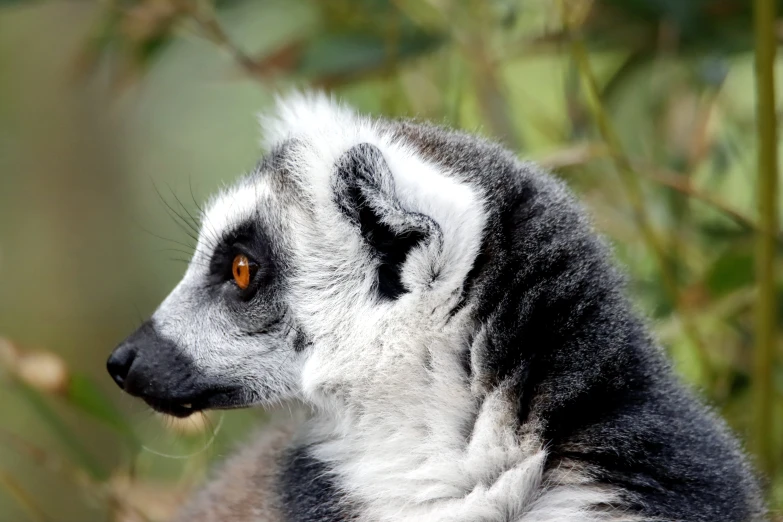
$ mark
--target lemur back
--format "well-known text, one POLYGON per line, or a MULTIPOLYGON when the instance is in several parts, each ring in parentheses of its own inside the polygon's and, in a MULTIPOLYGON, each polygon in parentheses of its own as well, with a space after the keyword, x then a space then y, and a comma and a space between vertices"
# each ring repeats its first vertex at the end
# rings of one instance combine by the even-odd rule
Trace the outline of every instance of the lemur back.
POLYGON ((161 411, 184 416, 196 410, 299 401, 307 418, 287 428, 269 428, 256 443, 229 460, 217 477, 185 507, 181 520, 326 522, 337 521, 542 521, 577 520, 744 521, 764 518, 757 482, 738 444, 724 424, 679 383, 662 352, 627 299, 609 251, 564 185, 532 164, 521 162, 500 146, 469 135, 419 123, 370 120, 322 96, 294 96, 263 121, 267 154, 255 171, 214 199, 203 217, 202 235, 187 274, 148 323, 115 351, 108 365, 119 385, 161 411))

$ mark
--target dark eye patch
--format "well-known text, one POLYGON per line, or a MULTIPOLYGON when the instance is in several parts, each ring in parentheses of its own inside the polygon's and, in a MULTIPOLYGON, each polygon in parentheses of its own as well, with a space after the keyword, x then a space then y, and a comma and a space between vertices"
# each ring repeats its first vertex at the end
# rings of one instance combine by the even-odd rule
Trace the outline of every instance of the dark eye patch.
POLYGON ((253 278, 249 287, 244 290, 236 289, 245 300, 251 298, 262 287, 271 284, 275 273, 269 241, 260 226, 252 222, 247 222, 236 227, 226 234, 216 246, 209 264, 209 274, 210 286, 220 286, 233 280, 232 267, 234 259, 239 254, 247 256, 253 264, 253 278))

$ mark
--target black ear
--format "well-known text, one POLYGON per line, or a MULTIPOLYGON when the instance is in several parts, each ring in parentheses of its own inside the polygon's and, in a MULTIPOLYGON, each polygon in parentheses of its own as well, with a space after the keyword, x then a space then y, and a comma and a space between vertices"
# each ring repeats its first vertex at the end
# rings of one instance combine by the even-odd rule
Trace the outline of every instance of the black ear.
POLYGON ((401 280, 402 267, 410 251, 439 230, 433 219, 421 214, 406 210, 396 196, 393 176, 381 152, 377 147, 366 143, 357 145, 346 152, 338 162, 335 183, 335 195, 338 206, 345 216, 355 224, 378 262, 377 275, 379 296, 386 299, 395 299, 407 291, 401 280))

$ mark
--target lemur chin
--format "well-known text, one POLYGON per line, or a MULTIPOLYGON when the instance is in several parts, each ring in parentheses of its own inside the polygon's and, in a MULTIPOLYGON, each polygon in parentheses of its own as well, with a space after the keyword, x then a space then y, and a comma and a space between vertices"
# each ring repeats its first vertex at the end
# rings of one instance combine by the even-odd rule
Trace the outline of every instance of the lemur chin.
POLYGON ((267 154, 252 173, 212 199, 204 215, 198 245, 184 277, 146 323, 112 352, 107 368, 120 387, 160 411, 182 417, 203 409, 296 403, 304 412, 265 428, 255 442, 226 463, 213 480, 185 506, 181 521, 445 521, 748 521, 765 517, 759 489, 740 447, 724 424, 677 381, 661 350, 625 296, 621 276, 612 264, 610 252, 562 183, 499 146, 466 134, 419 123, 369 119, 321 95, 298 95, 281 101, 273 115, 262 118, 267 154))

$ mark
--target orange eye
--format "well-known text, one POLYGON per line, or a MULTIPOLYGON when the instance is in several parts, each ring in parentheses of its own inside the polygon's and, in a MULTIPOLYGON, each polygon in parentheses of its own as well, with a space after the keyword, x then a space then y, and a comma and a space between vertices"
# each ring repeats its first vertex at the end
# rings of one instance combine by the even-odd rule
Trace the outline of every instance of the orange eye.
POLYGON ((249 287, 251 279, 251 270, 250 261, 246 255, 239 254, 233 259, 232 270, 234 280, 239 288, 243 290, 249 287))

